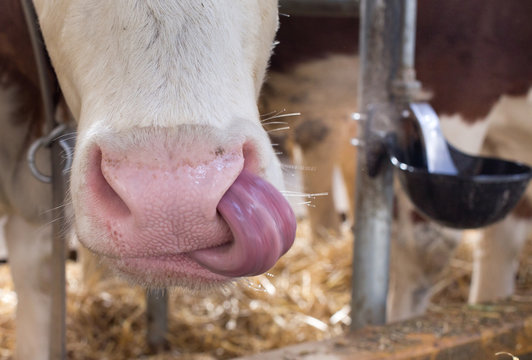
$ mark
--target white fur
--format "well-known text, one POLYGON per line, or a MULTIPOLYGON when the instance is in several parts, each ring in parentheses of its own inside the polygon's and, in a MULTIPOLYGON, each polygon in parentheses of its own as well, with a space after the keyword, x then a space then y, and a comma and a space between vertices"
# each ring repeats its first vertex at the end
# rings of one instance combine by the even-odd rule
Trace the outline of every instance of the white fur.
POLYGON ((530 221, 517 218, 511 215, 503 221, 487 228, 483 232, 483 236, 480 237, 474 245, 473 258, 474 256, 472 279, 469 297, 469 302, 474 304, 480 302, 491 301, 511 296, 515 290, 515 277, 518 267, 518 262, 520 253, 527 239, 532 227, 530 221))
POLYGON ((490 123, 489 118, 485 119, 478 119, 474 123, 470 124, 465 123, 464 119, 458 114, 455 114, 451 116, 444 115, 440 117, 441 122, 440 122, 443 134, 454 146, 467 153, 472 154, 477 154, 480 152, 490 123))

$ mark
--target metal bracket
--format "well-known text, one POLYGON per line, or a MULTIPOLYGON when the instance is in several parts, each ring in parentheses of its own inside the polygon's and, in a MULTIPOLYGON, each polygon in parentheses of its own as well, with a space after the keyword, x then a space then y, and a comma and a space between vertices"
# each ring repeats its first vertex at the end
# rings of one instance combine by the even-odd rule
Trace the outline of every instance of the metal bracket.
POLYGON ((28 151, 27 156, 27 161, 32 174, 39 180, 45 183, 52 183, 52 177, 44 174, 37 168, 35 160, 36 154, 41 147, 50 148, 53 142, 57 141, 64 153, 64 157, 65 163, 63 169, 63 175, 67 175, 71 168, 73 155, 73 146, 69 143, 72 139, 74 132, 68 133, 68 127, 64 124, 60 124, 52 130, 49 134, 42 137, 33 142, 28 151), (66 135, 72 135, 67 138, 61 138, 66 135))
POLYGON ((370 104, 368 107, 368 111, 363 129, 365 142, 366 164, 368 175, 371 177, 375 177, 379 175, 383 163, 389 158, 388 149, 386 145, 386 139, 389 133, 393 132, 393 124, 392 117, 398 112, 394 107, 388 104, 370 104))

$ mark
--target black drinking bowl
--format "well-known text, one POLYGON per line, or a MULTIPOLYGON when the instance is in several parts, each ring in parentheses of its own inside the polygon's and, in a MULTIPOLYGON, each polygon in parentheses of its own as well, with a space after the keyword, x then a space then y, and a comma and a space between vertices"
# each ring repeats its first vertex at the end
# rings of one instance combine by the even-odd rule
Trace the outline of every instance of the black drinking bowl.
POLYGON ((427 168, 424 152, 420 150, 419 145, 400 147, 397 142, 389 137, 387 143, 391 162, 395 166, 398 177, 404 189, 419 211, 431 219, 445 226, 462 229, 484 227, 504 218, 515 206, 523 194, 532 176, 532 169, 528 166, 514 162, 493 158, 478 157, 465 154, 448 144, 449 153, 456 167, 457 174, 450 174, 430 173, 427 168))

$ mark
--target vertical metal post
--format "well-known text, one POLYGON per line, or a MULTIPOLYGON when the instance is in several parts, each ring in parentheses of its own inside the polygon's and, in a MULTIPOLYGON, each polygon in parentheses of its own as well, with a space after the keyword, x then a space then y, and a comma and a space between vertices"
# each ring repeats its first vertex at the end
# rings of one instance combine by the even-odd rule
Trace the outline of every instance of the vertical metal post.
MULTIPOLYGON (((52 177, 52 216, 53 220, 52 235, 52 257, 50 262, 52 279, 51 288, 52 302, 51 307, 50 345, 48 351, 49 359, 66 359, 66 282, 65 271, 66 249, 63 206, 66 192, 66 177, 64 173, 64 161, 63 150, 57 141, 53 141, 51 147, 52 177)), ((47 71, 50 67, 44 52, 42 36, 38 28, 38 22, 32 2, 28 0, 21 0, 22 9, 27 23, 38 73, 45 120, 49 131, 55 128, 56 124, 54 110, 54 102, 52 98, 53 87, 49 79, 47 71)))
POLYGON ((50 345, 50 359, 66 359, 66 277, 65 273, 66 259, 66 246, 64 216, 63 208, 67 189, 66 181, 66 177, 63 172, 64 166, 64 161, 63 150, 57 141, 54 141, 51 148, 52 166, 53 206, 52 216, 54 220, 52 231, 52 259, 51 263, 52 271, 52 297, 50 345))
POLYGON ((416 30, 417 8, 417 0, 403 0, 403 15, 401 18, 401 40, 399 49, 400 55, 400 61, 398 70, 394 81, 392 90, 396 96, 398 102, 410 102, 415 98, 421 86, 417 79, 416 81, 414 64, 415 58, 415 40, 416 30))
POLYGON ((150 350, 156 353, 166 350, 168 344, 166 338, 168 326, 168 291, 165 289, 156 290, 146 289, 146 304, 147 326, 147 331, 146 338, 150 350))
POLYGON ((364 122, 360 128, 366 130, 366 147, 358 151, 356 205, 356 214, 354 230, 355 239, 353 265, 352 310, 352 320, 351 329, 355 330, 370 324, 377 325, 384 324, 386 320, 386 301, 388 290, 390 238, 393 209, 393 169, 388 161, 383 161, 376 176, 370 177, 368 171, 368 160, 380 155, 371 152, 380 147, 372 143, 372 120, 369 115, 372 108, 379 108, 379 115, 387 118, 390 124, 398 117, 392 105, 394 101, 393 88, 402 60, 402 41, 406 3, 414 1, 415 11, 415 0, 362 0, 360 11, 360 66, 359 101, 361 112, 366 115, 364 122))

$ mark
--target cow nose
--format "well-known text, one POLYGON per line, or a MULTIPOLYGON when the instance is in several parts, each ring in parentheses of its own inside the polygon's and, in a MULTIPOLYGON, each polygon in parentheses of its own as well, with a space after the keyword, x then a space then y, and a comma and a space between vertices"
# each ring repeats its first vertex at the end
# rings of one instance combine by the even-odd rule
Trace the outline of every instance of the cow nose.
POLYGON ((92 211, 111 233, 114 242, 122 243, 132 255, 142 256, 144 252, 159 253, 168 252, 181 253, 194 250, 204 245, 215 246, 228 241, 230 232, 217 213, 217 206, 224 194, 234 182, 242 170, 244 163, 242 148, 229 151, 214 150, 211 156, 199 156, 193 155, 198 149, 188 149, 188 156, 141 150, 118 153, 98 147, 94 149, 88 176, 88 188, 92 202, 92 211))
POLYGON ((169 258, 180 256, 178 261, 192 262, 213 273, 229 277, 256 275, 268 270, 291 246, 295 236, 295 217, 292 210, 280 192, 246 166, 247 158, 254 158, 254 153, 245 150, 245 144, 225 148, 218 146, 211 148, 202 144, 185 144, 176 151, 155 144, 149 152, 146 146, 134 150, 118 151, 106 146, 94 146, 91 152, 87 177, 88 212, 109 244, 105 251, 115 257, 135 258, 158 257, 169 258))

